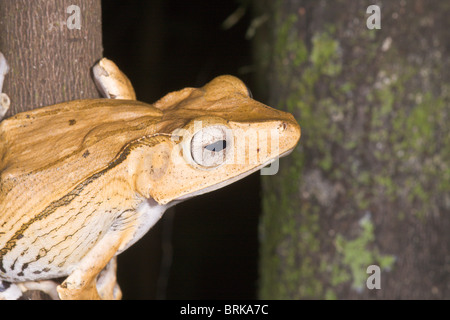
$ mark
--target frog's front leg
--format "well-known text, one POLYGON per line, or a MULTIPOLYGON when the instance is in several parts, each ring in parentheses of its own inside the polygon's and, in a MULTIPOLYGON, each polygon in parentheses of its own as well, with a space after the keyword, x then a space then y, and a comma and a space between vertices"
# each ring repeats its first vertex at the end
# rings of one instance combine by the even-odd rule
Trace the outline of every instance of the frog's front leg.
POLYGON ((130 81, 123 72, 122 73, 115 63, 108 59, 102 58, 93 68, 93 74, 95 82, 97 87, 104 97, 114 99, 136 100, 135 92, 130 81))
POLYGON ((0 120, 2 119, 8 110, 10 105, 10 100, 8 96, 4 93, 2 93, 3 84, 5 76, 8 72, 9 71, 9 67, 5 58, 3 54, 0 51, 0 120))
MULTIPOLYGON (((59 295, 62 300, 98 300, 102 298, 108 299, 113 298, 119 299, 120 295, 117 297, 101 297, 97 291, 96 282, 97 276, 114 257, 120 247, 121 241, 121 234, 113 231, 103 237, 80 262, 72 272, 57 289, 59 295)), ((115 267, 112 271, 115 273, 115 267)))

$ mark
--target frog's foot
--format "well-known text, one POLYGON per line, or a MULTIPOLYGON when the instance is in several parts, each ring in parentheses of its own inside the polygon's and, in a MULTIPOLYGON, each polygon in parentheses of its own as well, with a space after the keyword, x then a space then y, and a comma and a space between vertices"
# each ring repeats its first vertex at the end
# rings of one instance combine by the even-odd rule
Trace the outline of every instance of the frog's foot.
POLYGON ((9 71, 9 67, 5 58, 3 54, 0 51, 0 120, 2 119, 8 110, 10 105, 10 100, 8 96, 4 93, 2 93, 3 84, 5 76, 8 72, 9 71))
POLYGON ((97 278, 85 277, 77 278, 76 273, 73 274, 66 279, 61 285, 57 287, 57 292, 62 300, 120 300, 122 297, 122 293, 116 279, 117 263, 116 256, 110 260, 110 261, 100 273, 97 278))
POLYGON ((61 300, 100 300, 101 298, 98 293, 96 287, 95 280, 80 284, 80 283, 65 280, 61 285, 57 287, 57 291, 61 300))
POLYGON ((121 240, 121 235, 115 232, 111 232, 106 234, 83 258, 79 263, 75 270, 71 273, 57 289, 59 295, 62 300, 91 300, 106 299, 110 298, 119 299, 121 295, 116 289, 116 295, 114 296, 115 280, 115 260, 109 267, 105 268, 114 258, 120 246, 121 240), (104 268, 107 275, 99 277, 100 285, 100 291, 97 291, 97 278, 104 268))
POLYGON ((97 87, 104 97, 113 99, 117 99, 136 100, 135 92, 130 81, 123 72, 122 73, 115 63, 108 59, 102 58, 93 68, 93 74, 95 82, 97 87))

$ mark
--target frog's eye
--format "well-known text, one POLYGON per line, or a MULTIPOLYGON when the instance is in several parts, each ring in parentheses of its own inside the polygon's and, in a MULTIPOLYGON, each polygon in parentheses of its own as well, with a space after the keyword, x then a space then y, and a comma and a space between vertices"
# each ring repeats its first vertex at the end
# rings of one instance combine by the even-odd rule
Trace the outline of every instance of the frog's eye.
POLYGON ((230 135, 228 127, 222 126, 210 126, 201 130, 194 135, 191 141, 191 155, 195 163, 203 167, 210 168, 219 166, 226 161, 228 152, 230 148, 231 140, 226 134, 230 135))
POLYGON ((204 147, 207 150, 213 152, 219 152, 226 148, 226 140, 220 140, 216 142, 208 145, 204 147))

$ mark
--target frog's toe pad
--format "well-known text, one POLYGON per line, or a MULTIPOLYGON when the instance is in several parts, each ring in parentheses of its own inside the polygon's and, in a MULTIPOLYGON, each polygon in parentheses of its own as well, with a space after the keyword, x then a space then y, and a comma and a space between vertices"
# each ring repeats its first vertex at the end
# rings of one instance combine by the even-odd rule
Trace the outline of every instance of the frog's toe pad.
POLYGON ((2 119, 8 110, 10 106, 10 100, 7 94, 3 93, 0 93, 0 119, 2 119))
POLYGON ((97 87, 104 97, 114 99, 136 100, 135 92, 130 81, 123 72, 122 73, 115 63, 108 59, 102 58, 93 68, 93 74, 95 82, 97 87))

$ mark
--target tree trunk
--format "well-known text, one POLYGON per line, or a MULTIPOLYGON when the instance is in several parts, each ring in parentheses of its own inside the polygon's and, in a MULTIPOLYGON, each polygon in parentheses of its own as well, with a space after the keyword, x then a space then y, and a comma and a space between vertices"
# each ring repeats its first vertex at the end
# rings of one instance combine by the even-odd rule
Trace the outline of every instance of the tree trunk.
MULTIPOLYGON (((6 76, 3 91, 11 98, 11 106, 6 117, 25 111, 48 105, 76 99, 98 98, 99 94, 91 77, 91 69, 95 62, 102 57, 102 51, 101 0, 0 0, 0 51, 5 55, 11 70, 6 76)), ((47 297, 41 292, 31 292, 28 298, 35 299, 43 299, 47 297)))
POLYGON ((269 89, 268 104, 294 113, 302 128, 302 137, 298 148, 280 163, 280 170, 276 176, 263 176, 263 215, 261 223, 260 297, 265 299, 350 298, 415 299, 450 298, 450 105, 450 3, 442 1, 347 1, 268 0, 255 2, 257 17, 268 20, 255 42, 255 54, 264 71, 262 86, 269 89), (381 8, 381 29, 370 29, 373 11, 365 12, 372 3, 381 8), (366 269, 371 265, 379 267, 380 272, 366 269))
POLYGON ((91 76, 91 69, 95 62, 102 57, 101 10, 101 0, 56 0, 52 1, 44 0, 0 0, 0 48, 11 67, 5 81, 4 92, 8 94, 11 100, 11 107, 7 116, 28 110, 65 101, 84 98, 95 98, 100 97, 91 76), (79 10, 75 8, 71 10, 70 6, 78 6, 79 10))

